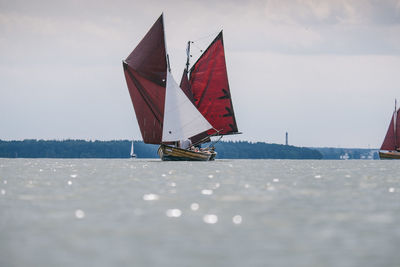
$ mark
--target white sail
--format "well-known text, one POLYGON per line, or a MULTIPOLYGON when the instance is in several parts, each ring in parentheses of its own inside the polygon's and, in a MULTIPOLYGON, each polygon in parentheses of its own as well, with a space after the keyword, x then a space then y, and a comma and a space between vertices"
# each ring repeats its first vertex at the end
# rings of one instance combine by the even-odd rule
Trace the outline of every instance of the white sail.
POLYGON ((170 142, 187 139, 212 128, 211 124, 207 121, 183 92, 177 84, 169 70, 167 72, 166 91, 164 113, 162 140, 164 142, 170 142))
POLYGON ((135 142, 132 141, 131 149, 131 153, 130 154, 131 158, 135 158, 136 156, 136 154, 134 152, 134 144, 133 143, 135 142))

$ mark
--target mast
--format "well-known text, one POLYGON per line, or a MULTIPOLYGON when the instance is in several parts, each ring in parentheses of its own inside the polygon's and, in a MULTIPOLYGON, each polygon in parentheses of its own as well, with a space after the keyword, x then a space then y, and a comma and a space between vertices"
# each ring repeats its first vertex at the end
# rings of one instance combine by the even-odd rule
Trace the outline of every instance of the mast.
MULTIPOLYGON (((171 72, 170 63, 169 56, 167 48, 166 36, 165 29, 164 31, 164 41, 165 51, 166 57, 167 67, 167 71, 171 72)), ((162 12, 162 22, 164 26, 164 15, 162 12)))
POLYGON ((186 53, 187 53, 187 57, 186 68, 186 73, 190 72, 189 71, 190 59, 190 45, 191 41, 188 41, 186 53))
POLYGON ((181 79, 180 85, 179 86, 185 94, 190 100, 193 104, 195 103, 192 92, 190 89, 190 85, 188 77, 190 61, 190 45, 191 41, 188 41, 187 46, 186 52, 187 54, 186 68, 184 68, 183 73, 181 79))
POLYGON ((397 99, 395 99, 395 107, 393 115, 394 125, 394 141, 395 149, 396 151, 398 147, 397 140, 397 99))

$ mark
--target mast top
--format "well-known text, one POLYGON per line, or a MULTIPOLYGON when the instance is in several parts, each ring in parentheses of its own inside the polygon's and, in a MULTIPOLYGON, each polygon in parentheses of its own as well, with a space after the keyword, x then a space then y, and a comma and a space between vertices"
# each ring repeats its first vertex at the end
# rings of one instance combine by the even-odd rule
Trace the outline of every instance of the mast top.
POLYGON ((187 48, 186 51, 187 55, 186 70, 187 74, 189 72, 190 58, 190 45, 191 41, 189 40, 187 44, 187 48))

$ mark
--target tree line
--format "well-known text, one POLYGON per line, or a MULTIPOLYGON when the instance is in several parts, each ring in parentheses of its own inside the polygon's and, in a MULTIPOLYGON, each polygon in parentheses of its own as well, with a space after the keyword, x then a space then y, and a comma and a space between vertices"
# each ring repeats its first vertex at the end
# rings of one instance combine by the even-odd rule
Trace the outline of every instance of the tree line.
MULTIPOLYGON (((3 158, 130 158, 131 141, 127 140, 100 141, 72 140, 38 140, 31 139, 20 141, 8 141, 0 140, 0 157, 3 158)), ((222 159, 322 159, 322 154, 318 151, 313 149, 300 147, 264 143, 260 142, 255 143, 244 141, 232 142, 234 141, 219 141, 215 146, 217 153, 217 158, 222 159)), ((145 144, 141 141, 134 141, 134 150, 138 158, 158 158, 157 152, 158 146, 154 145, 145 144)))

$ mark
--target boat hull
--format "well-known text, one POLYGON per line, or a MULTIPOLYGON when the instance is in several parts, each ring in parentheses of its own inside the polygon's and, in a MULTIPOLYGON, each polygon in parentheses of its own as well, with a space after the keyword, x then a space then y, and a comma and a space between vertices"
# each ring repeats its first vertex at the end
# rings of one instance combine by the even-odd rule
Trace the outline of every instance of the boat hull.
POLYGON ((165 145, 160 145, 159 149, 158 150, 158 154, 163 161, 211 161, 215 159, 216 153, 215 151, 210 151, 210 153, 202 152, 196 152, 191 150, 183 149, 171 146, 165 145))
POLYGON ((396 151, 384 151, 386 152, 380 151, 379 153, 380 159, 400 159, 400 152, 396 151))

